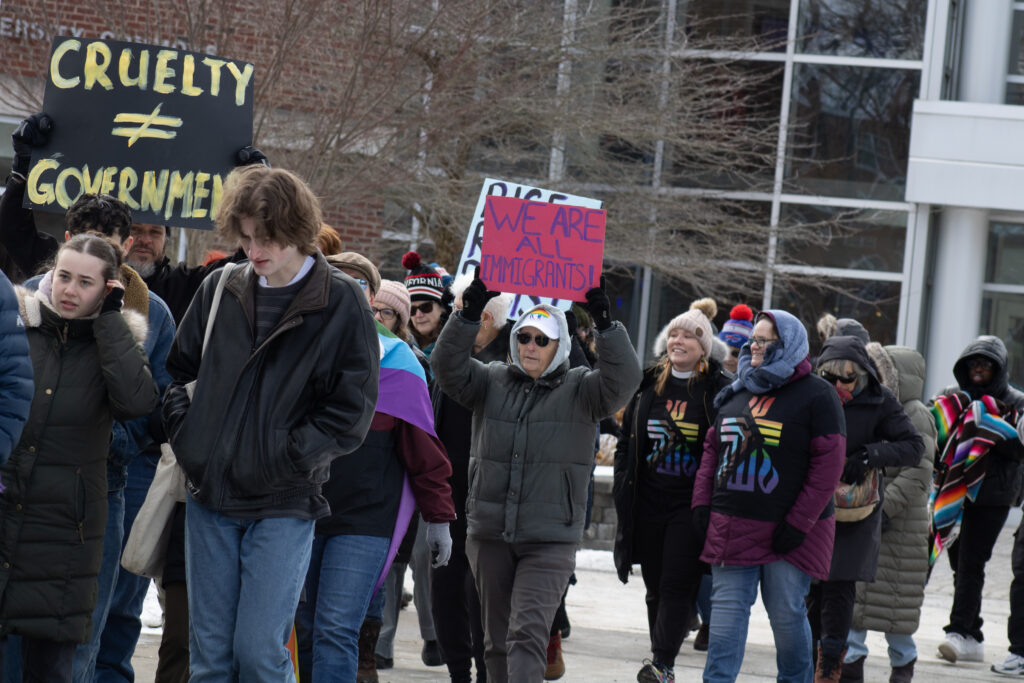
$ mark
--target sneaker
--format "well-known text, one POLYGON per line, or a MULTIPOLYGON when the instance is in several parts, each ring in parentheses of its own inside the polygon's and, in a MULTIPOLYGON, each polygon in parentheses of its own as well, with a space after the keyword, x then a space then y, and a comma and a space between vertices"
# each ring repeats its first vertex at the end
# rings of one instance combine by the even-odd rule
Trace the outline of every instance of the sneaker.
POLYGON ((961 662, 979 662, 984 661, 984 645, 970 636, 952 632, 948 632, 944 641, 938 647, 938 657, 952 663, 961 662))
POLYGON ((1024 676, 1024 657, 1010 653, 1003 662, 991 665, 991 671, 1000 674, 1014 676, 1024 676))
POLYGON ((673 669, 650 660, 644 660, 644 664, 642 668, 638 673, 637 678, 638 683, 674 683, 675 679, 673 669))

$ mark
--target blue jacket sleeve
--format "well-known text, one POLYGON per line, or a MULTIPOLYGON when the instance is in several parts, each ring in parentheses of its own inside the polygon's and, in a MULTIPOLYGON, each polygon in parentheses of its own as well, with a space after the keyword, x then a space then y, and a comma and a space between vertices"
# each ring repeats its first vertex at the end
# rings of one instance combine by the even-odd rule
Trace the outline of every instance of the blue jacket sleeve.
POLYGON ((12 285, 6 276, 0 273, 0 463, 5 462, 18 442, 29 414, 34 392, 33 372, 24 323, 19 313, 17 299, 12 285))

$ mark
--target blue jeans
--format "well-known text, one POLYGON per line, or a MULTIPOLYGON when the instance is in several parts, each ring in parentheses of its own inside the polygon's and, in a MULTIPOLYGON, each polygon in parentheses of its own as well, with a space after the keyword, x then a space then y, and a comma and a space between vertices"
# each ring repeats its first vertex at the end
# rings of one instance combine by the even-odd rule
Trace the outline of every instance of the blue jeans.
POLYGON ((78 645, 75 649, 73 664, 73 679, 75 683, 92 683, 101 638, 118 574, 124 531, 125 500, 123 490, 119 489, 114 491, 109 491, 107 496, 108 514, 103 543, 103 550, 98 580, 98 588, 97 601, 92 614, 92 628, 89 642, 78 645))
POLYGON ((713 580, 709 646, 703 680, 707 683, 731 682, 736 680, 742 663, 747 637, 750 609, 756 599, 760 585, 763 602, 771 623, 777 654, 778 682, 809 683, 813 680, 811 633, 804 600, 810 585, 810 576, 791 564, 781 560, 769 564, 752 566, 712 566, 713 580))
MULTIPOLYGON (((884 633, 888 646, 888 654, 891 667, 895 668, 906 665, 917 658, 917 649, 912 635, 904 634, 884 633)), ((867 631, 850 628, 847 643, 847 652, 844 662, 852 662, 867 656, 868 650, 866 643, 866 637, 867 631)))
POLYGON ((208 509, 189 498, 186 511, 186 576, 190 617, 190 682, 197 683, 236 681, 278 683, 295 681, 294 671, 286 645, 291 633, 296 610, 310 557, 314 530, 314 521, 291 518, 271 518, 256 520, 234 519, 208 509))
POLYGON ((389 550, 390 538, 358 535, 341 535, 327 536, 315 535, 303 595, 295 616, 296 628, 299 639, 300 680, 310 680, 307 673, 312 671, 312 680, 355 681, 357 672, 359 633, 389 550))
MULTIPOLYGON (((140 616, 151 579, 128 572, 118 565, 116 581, 95 659, 95 676, 83 680, 99 683, 130 683, 135 677, 131 662, 142 627, 140 616)), ((139 454, 128 464, 126 484, 124 490, 124 516, 122 550, 152 482, 159 455, 139 454)))

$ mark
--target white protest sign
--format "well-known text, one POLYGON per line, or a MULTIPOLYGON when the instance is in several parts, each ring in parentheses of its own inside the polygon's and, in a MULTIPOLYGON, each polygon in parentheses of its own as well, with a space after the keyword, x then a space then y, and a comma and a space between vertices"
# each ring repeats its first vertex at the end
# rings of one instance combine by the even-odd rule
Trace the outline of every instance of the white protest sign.
MULTIPOLYGON (((470 228, 455 276, 464 273, 474 273, 480 262, 484 225, 484 214, 487 196, 513 197, 535 201, 600 209, 603 203, 599 200, 487 177, 484 181, 477 203, 470 228)), ((516 295, 507 315, 511 319, 517 319, 528 310, 541 303, 550 304, 562 310, 570 310, 573 301, 523 295, 516 295)))

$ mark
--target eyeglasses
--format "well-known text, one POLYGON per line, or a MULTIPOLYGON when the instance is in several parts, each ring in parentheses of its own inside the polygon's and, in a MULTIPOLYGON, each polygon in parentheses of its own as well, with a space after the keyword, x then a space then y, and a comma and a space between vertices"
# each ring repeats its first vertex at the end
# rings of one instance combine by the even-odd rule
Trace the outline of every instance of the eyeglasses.
POLYGON ((818 374, 824 379, 831 384, 840 383, 847 384, 856 382, 857 378, 856 372, 848 376, 838 375, 830 372, 822 371, 818 374))
POLYGON ((751 346, 756 346, 765 347, 779 340, 777 338, 755 337, 751 337, 750 342, 751 346))
POLYGON ((368 285, 368 281, 364 279, 358 278, 353 278, 359 285, 364 291, 366 290, 368 285))
POLYGON ((395 319, 396 313, 393 309, 387 308, 383 308, 371 307, 371 309, 375 315, 379 315, 383 319, 388 320, 395 319))
POLYGON ((967 365, 970 370, 992 370, 995 365, 990 359, 984 358, 973 358, 968 361, 967 365))
POLYGON ((435 302, 429 301, 416 305, 412 305, 410 308, 410 313, 413 317, 418 313, 422 313, 425 315, 429 314, 433 311, 434 303, 435 302))
POLYGON ((531 336, 529 333, 521 332, 516 335, 517 342, 522 345, 528 345, 532 340, 536 345, 536 346, 541 348, 546 347, 551 340, 549 337, 542 335, 531 336))

